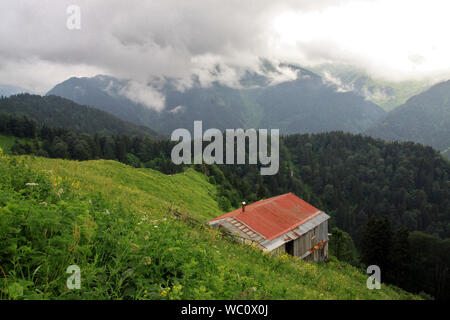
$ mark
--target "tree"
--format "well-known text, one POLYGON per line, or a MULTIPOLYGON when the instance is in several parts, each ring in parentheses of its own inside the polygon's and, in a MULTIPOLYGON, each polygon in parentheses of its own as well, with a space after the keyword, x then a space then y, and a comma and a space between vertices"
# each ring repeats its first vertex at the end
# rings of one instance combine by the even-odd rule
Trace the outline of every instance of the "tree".
POLYGON ((81 160, 81 161, 90 159, 89 152, 89 147, 87 143, 83 140, 79 140, 77 141, 76 141, 74 146, 73 148, 72 155, 74 159, 81 160))
POLYGON ((364 230, 361 239, 361 248, 360 252, 361 256, 361 262, 367 265, 376 265, 380 267, 382 274, 388 274, 391 267, 391 261, 390 261, 392 246, 392 238, 393 236, 390 223, 387 218, 378 218, 372 217, 369 221, 364 230))
POLYGON ((349 234, 336 227, 331 229, 331 234, 329 246, 331 254, 335 256, 338 260, 347 262, 356 266, 357 262, 357 254, 355 246, 352 239, 349 234))
POLYGON ((403 288, 407 288, 410 275, 410 267, 413 262, 410 255, 409 240, 409 231, 407 227, 402 227, 394 233, 390 260, 391 262, 391 269, 386 280, 403 288))
POLYGON ((112 159, 112 160, 116 159, 115 148, 115 143, 112 137, 103 137, 101 140, 102 144, 102 148, 103 156, 105 159, 112 159))
POLYGON ((56 137, 54 141, 54 143, 51 149, 51 156, 57 158, 63 158, 63 159, 71 157, 68 151, 68 147, 66 143, 62 140, 60 138, 56 137))

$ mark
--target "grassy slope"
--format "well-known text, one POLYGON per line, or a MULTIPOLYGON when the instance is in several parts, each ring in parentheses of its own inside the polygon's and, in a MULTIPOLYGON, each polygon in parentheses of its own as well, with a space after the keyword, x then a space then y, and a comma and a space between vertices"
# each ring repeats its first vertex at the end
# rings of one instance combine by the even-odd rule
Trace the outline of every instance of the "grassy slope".
MULTIPOLYGON (((32 168, 49 172, 56 180, 60 177, 77 185, 80 197, 99 192, 115 203, 119 202, 141 216, 143 224, 139 226, 158 239, 151 250, 152 262, 160 261, 169 254, 178 263, 183 275, 179 283, 182 287, 173 286, 173 290, 168 294, 154 295, 139 293, 134 296, 140 298, 228 299, 406 299, 417 298, 395 287, 383 285, 381 290, 367 290, 366 285, 367 276, 355 268, 335 260, 327 264, 308 264, 297 258, 287 256, 275 257, 248 246, 230 242, 222 239, 217 232, 211 229, 194 227, 170 217, 167 213, 167 207, 173 203, 180 208, 185 208, 190 215, 204 220, 221 214, 216 202, 212 197, 216 191, 214 186, 208 183, 206 177, 192 170, 169 177, 149 169, 135 169, 113 161, 95 161, 81 162, 22 157, 32 168), (154 229, 155 222, 160 229, 154 229)), ((138 241, 143 239, 133 241, 143 247, 138 241)))
POLYGON ((209 184, 205 176, 191 169, 182 174, 168 176, 151 169, 136 169, 121 163, 110 160, 97 160, 81 162, 41 158, 34 158, 30 163, 33 167, 51 171, 52 174, 82 183, 82 192, 89 193, 100 191, 106 198, 120 200, 126 206, 132 209, 147 213, 153 216, 160 217, 168 211, 168 207, 172 204, 181 209, 187 209, 193 216, 206 220, 222 214, 216 202, 213 198, 216 191, 215 187, 209 184))
POLYGON ((8 136, 0 134, 0 148, 2 148, 4 153, 6 154, 10 154, 10 151, 12 146, 16 140, 20 141, 21 142, 30 141, 28 140, 23 138, 19 138, 11 136, 8 136))

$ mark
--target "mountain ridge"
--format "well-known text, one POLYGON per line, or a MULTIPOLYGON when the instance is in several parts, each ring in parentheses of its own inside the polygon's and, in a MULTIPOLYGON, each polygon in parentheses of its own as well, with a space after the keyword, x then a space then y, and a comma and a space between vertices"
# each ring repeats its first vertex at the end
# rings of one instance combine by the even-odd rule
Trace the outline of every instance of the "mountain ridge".
MULTIPOLYGON (((223 129, 231 128, 279 128, 282 134, 297 133, 310 133, 339 130, 356 133, 361 132, 382 117, 386 113, 382 108, 353 93, 337 93, 334 88, 324 84, 321 77, 305 69, 295 68, 299 75, 297 79, 272 85, 250 85, 244 88, 234 88, 222 85, 216 82, 207 87, 195 85, 180 92, 173 79, 166 79, 165 84, 157 89, 165 99, 165 108, 161 110, 153 110, 131 100, 123 95, 123 90, 128 88, 129 80, 121 80, 108 76, 98 76, 91 78, 71 78, 57 85, 47 93, 64 97, 79 103, 92 106, 111 113, 125 120, 141 125, 146 125, 166 135, 176 128, 191 128, 194 120, 203 120, 205 127, 223 129)), ((259 75, 251 74, 246 77, 246 83, 266 83, 259 75)))
POLYGON ((394 141, 412 141, 431 146, 445 153, 450 147, 450 80, 435 85, 426 91, 408 99, 406 103, 389 112, 384 118, 363 133, 378 138, 394 141))
POLYGON ((0 112, 22 116, 26 116, 40 124, 52 127, 59 127, 92 134, 109 135, 114 135, 121 134, 146 136, 158 138, 159 134, 149 128, 136 125, 120 119, 109 113, 87 106, 78 104, 68 99, 52 95, 47 96, 43 96, 27 94, 20 94, 5 98, 0 98, 0 112))

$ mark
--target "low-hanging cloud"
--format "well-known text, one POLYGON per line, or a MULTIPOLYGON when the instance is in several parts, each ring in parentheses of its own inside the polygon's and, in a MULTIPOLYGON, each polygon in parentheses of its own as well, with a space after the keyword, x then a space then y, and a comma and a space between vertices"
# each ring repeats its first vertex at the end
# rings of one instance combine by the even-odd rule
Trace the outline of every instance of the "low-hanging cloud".
POLYGON ((294 79, 298 75, 288 68, 279 67, 274 73, 261 70, 261 58, 275 63, 294 63, 304 66, 326 63, 352 63, 376 76, 394 80, 425 77, 438 75, 444 77, 450 74, 450 63, 447 58, 450 53, 446 32, 450 26, 445 16, 446 1, 440 0, 423 1, 349 0, 287 0, 283 1, 261 0, 238 1, 234 0, 192 0, 188 1, 170 0, 145 1, 141 0, 60 0, 56 1, 2 0, 0 5, 0 83, 14 84, 42 93, 71 76, 91 76, 102 73, 133 81, 124 93, 139 103, 149 98, 148 106, 158 110, 164 107, 164 101, 155 88, 143 84, 166 77, 176 79, 180 91, 193 85, 193 77, 204 87, 216 82, 238 88, 240 77, 248 71, 263 73, 271 79, 272 84, 294 79), (81 9, 81 30, 69 30, 66 26, 68 16, 66 10, 69 5, 78 5, 81 9))
POLYGON ((119 93, 134 102, 138 104, 144 105, 145 107, 159 111, 163 110, 165 106, 165 97, 158 91, 154 88, 144 83, 141 83, 133 80, 129 81, 127 85, 121 89, 119 93))

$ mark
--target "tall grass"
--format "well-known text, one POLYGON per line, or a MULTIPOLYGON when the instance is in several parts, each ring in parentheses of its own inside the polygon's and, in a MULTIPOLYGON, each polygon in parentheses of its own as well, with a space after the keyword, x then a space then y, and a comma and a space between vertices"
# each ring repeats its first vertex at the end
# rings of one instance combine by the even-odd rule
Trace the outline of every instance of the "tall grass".
POLYGON ((366 285, 367 275, 352 267, 334 259, 329 263, 308 264, 299 259, 285 255, 279 256, 263 253, 257 248, 224 240, 217 231, 208 227, 191 226, 169 214, 167 208, 172 205, 204 221, 221 213, 215 200, 216 190, 203 175, 191 170, 174 176, 166 176, 150 169, 135 169, 113 161, 97 161, 79 162, 28 157, 12 157, 0 155, 0 298, 5 299, 408 299, 416 297, 397 288, 383 285, 381 290, 367 290, 366 285), (65 272, 69 265, 78 265, 81 270, 81 289, 69 290, 65 284, 70 275, 65 272))

